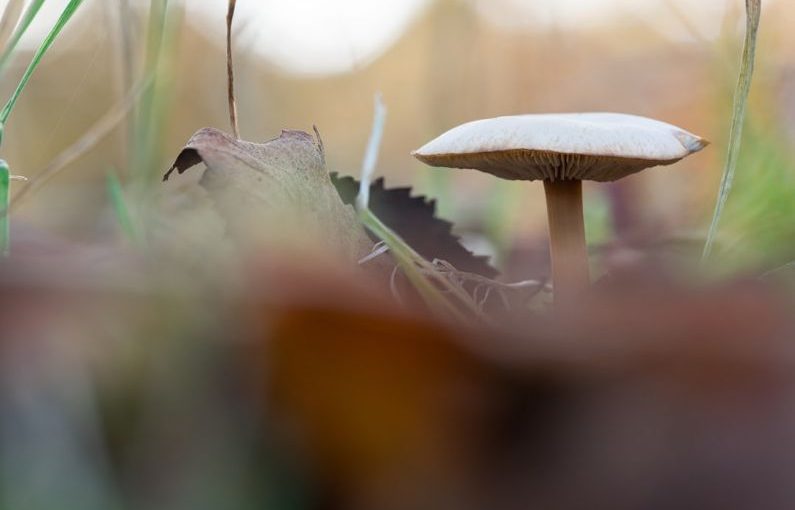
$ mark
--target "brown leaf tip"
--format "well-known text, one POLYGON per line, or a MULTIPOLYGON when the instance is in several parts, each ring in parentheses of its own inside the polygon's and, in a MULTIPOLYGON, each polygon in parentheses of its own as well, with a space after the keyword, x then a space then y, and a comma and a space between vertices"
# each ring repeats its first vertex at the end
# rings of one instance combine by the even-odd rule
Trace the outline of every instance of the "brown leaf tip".
POLYGON ((317 141, 317 148, 321 156, 321 160, 325 166, 325 146, 320 132, 317 126, 313 124, 313 130, 315 134, 317 141))

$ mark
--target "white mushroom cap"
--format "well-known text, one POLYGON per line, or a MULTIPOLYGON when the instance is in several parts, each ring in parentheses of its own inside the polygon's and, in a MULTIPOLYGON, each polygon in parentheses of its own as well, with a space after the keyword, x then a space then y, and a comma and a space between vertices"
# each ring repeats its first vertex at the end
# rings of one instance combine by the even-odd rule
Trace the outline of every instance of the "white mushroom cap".
POLYGON ((672 125, 651 119, 632 115, 609 113, 579 113, 575 114, 546 114, 503 117, 472 122, 454 128, 413 153, 416 158, 432 166, 476 169, 510 180, 578 180, 613 181, 650 167, 672 164, 708 145, 706 140, 672 125))

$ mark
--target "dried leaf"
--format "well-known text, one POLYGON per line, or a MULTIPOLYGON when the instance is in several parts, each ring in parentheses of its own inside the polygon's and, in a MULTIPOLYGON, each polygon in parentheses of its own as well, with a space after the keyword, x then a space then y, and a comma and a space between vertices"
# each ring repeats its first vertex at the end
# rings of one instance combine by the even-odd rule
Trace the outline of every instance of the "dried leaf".
MULTIPOLYGON (((370 207, 376 215, 421 255, 428 260, 440 259, 448 262, 460 271, 477 274, 489 278, 495 278, 499 273, 488 263, 488 257, 476 256, 462 245, 459 238, 452 233, 453 224, 436 217, 436 202, 421 196, 412 196, 411 188, 386 188, 383 178, 373 181, 370 193, 370 207)), ((359 181, 351 177, 341 177, 333 172, 331 178, 344 203, 351 204, 355 202, 359 187, 359 181)))
POLYGON ((197 132, 189 141, 163 180, 168 180, 175 170, 180 174, 202 162, 207 166, 200 183, 211 195, 219 212, 224 218, 233 237, 242 242, 267 243, 271 246, 293 246, 297 243, 331 251, 353 261, 358 260, 372 249, 372 245, 356 218, 353 208, 342 203, 329 177, 322 148, 310 134, 298 131, 284 131, 279 138, 260 144, 237 140, 230 135, 212 128, 206 128, 197 132))

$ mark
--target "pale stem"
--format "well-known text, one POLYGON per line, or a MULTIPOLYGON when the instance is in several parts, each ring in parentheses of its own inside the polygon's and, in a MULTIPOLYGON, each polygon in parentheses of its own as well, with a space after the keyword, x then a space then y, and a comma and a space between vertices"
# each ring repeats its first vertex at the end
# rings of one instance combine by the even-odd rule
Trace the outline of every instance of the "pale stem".
POLYGON ((556 181, 544 181, 549 224, 550 246, 555 307, 574 301, 590 284, 589 270, 584 221, 582 195, 582 182, 578 180, 556 181))

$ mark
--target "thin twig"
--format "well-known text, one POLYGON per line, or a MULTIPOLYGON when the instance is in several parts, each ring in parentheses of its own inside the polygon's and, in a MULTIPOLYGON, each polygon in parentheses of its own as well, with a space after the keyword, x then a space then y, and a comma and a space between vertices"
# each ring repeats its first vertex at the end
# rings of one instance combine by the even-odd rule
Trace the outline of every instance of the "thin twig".
POLYGON ((386 253, 389 251, 389 247, 384 241, 380 241, 374 245, 372 250, 370 254, 359 260, 358 265, 364 265, 386 253))
POLYGON ((534 295, 542 291, 547 290, 548 286, 546 282, 538 280, 528 280, 510 283, 505 283, 494 280, 475 273, 460 271, 447 261, 436 259, 433 262, 433 271, 445 276, 454 283, 461 287, 468 283, 474 283, 478 285, 473 292, 473 299, 477 300, 477 293, 478 289, 484 286, 490 288, 494 288, 498 290, 517 291, 532 289, 534 295))
POLYGON ((227 19, 227 63, 228 85, 228 97, 230 121, 233 133, 236 139, 240 139, 240 134, 238 120, 237 104, 235 90, 235 81, 232 42, 232 30, 236 6, 236 0, 229 0, 227 19))
POLYGON ((390 276, 390 290, 393 296, 399 305, 403 306, 403 300, 398 289, 397 278, 399 274, 400 270, 400 266, 396 265, 393 269, 390 276))

